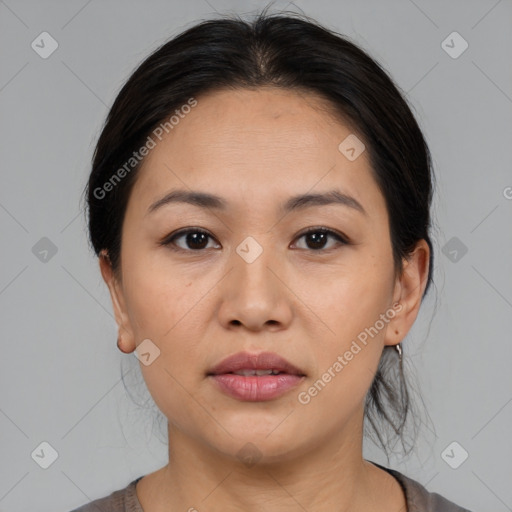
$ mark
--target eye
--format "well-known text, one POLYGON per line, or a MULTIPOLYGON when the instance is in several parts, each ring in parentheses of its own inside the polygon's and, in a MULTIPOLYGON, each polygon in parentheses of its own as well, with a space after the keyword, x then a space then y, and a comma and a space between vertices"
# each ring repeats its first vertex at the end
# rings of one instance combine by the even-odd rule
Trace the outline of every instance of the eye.
POLYGON ((160 245, 167 246, 174 250, 185 250, 200 251, 208 248, 208 238, 214 239, 208 232, 197 228, 190 228, 181 230, 167 237, 159 243, 160 245), (176 240, 184 239, 184 243, 188 246, 184 247, 176 244, 176 240), (178 247, 172 247, 173 245, 178 247))
MULTIPOLYGON (((169 247, 174 250, 193 251, 198 252, 205 249, 212 248, 208 246, 209 239, 214 240, 208 232, 198 228, 188 228, 179 231, 168 236, 160 242, 160 245, 169 247), (176 242, 181 239, 183 239, 184 246, 176 242)), ((326 244, 329 238, 334 239, 338 244, 345 245, 349 243, 348 239, 344 236, 332 230, 322 227, 316 227, 308 230, 299 235, 298 239, 304 238, 307 246, 298 248, 309 250, 318 251, 323 249, 328 250, 334 248, 331 246, 326 248, 326 244)), ((221 246, 218 243, 217 248, 221 246)))
POLYGON ((326 247, 325 246, 329 238, 335 239, 338 243, 338 244, 345 245, 349 243, 346 237, 336 232, 326 228, 318 227, 309 230, 301 234, 297 239, 305 238, 306 243, 308 246, 304 248, 315 251, 326 249, 330 249, 334 247, 326 247))

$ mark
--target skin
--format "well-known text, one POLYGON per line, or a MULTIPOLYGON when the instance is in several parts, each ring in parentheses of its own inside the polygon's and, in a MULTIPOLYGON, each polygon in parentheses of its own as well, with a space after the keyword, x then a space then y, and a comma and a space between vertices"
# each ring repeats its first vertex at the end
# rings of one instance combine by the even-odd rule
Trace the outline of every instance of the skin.
POLYGON ((429 245, 421 239, 405 263, 401 275, 394 270, 386 204, 374 180, 366 151, 350 162, 337 147, 354 130, 328 113, 320 97, 272 88, 219 91, 197 98, 199 104, 147 155, 129 200, 122 231, 121 278, 117 280, 106 257, 100 257, 100 269, 110 291, 123 351, 130 352, 147 337, 160 349, 160 356, 141 370, 152 397, 168 419, 169 464, 139 480, 136 493, 145 511, 153 512, 195 509, 213 511, 319 511, 405 511, 405 497, 393 476, 362 459, 363 404, 385 346, 400 343, 417 318, 428 273, 429 245), (307 374, 300 386, 279 398, 265 402, 242 402, 219 392, 205 373, 227 356, 241 351, 278 353, 307 374), (371 326, 397 302, 402 308, 306 406, 298 402, 298 393, 306 390, 348 349, 359 333, 371 326), (283 215, 278 208, 292 195, 326 191, 336 188, 358 200, 367 213, 339 204, 315 206, 283 215), (221 195, 230 205, 224 212, 176 202, 146 215, 149 205, 177 187, 221 195), (185 227, 201 228, 211 235, 199 251, 183 237, 174 240, 179 252, 158 243, 170 234, 185 227), (321 226, 345 234, 348 245, 329 237, 319 249, 302 232, 321 226), (250 235, 264 250, 250 265, 235 250, 250 235), (248 441, 256 446, 261 459, 249 468, 236 454, 248 441))

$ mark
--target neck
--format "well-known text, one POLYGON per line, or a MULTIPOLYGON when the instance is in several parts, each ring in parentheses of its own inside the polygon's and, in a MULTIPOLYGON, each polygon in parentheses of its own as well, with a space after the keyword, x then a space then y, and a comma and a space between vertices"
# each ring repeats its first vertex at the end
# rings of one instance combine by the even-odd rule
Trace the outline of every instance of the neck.
POLYGON ((280 457, 278 462, 259 462, 251 466, 233 457, 222 454, 211 447, 185 435, 182 431, 169 426, 169 463, 152 475, 153 481, 140 498, 143 508, 152 512, 173 510, 223 512, 239 511, 254 512, 265 510, 276 512, 288 512, 300 510, 365 512, 384 509, 382 491, 396 502, 404 497, 396 495, 398 483, 389 475, 366 461, 362 457, 362 425, 355 425, 342 432, 333 434, 328 441, 303 451, 299 454, 290 454, 280 457))

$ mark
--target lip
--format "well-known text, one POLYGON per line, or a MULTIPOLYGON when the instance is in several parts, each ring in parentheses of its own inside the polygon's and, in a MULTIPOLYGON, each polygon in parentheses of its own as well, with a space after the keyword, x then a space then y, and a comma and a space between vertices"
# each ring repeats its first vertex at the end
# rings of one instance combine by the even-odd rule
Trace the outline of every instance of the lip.
POLYGON ((212 375, 231 373, 245 369, 251 369, 255 370, 259 369, 266 370, 271 369, 292 375, 297 375, 302 376, 306 374, 285 359, 277 354, 269 352, 264 352, 256 354, 251 354, 247 352, 240 352, 227 357, 211 369, 207 375, 212 375))
POLYGON ((245 352, 240 352, 227 357, 215 366, 207 373, 207 377, 213 381, 219 390, 232 397, 244 401, 267 401, 281 396, 299 384, 305 377, 305 373, 288 361, 277 354, 268 352, 253 354, 245 352), (250 376, 237 375, 233 373, 244 369, 255 370, 273 370, 282 372, 276 375, 250 376))

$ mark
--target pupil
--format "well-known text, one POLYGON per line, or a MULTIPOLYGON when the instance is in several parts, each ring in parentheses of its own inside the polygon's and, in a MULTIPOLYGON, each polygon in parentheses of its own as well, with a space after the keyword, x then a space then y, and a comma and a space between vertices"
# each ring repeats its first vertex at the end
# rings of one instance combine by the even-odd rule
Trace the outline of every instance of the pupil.
POLYGON ((187 243, 189 246, 192 245, 192 248, 202 248, 206 245, 207 245, 206 234, 204 233, 189 233, 187 236, 187 243), (194 247, 194 244, 199 244, 200 246, 201 247, 197 247, 197 245, 194 247), (202 245, 200 239, 202 236, 202 245))
POLYGON ((325 243, 326 233, 319 232, 315 232, 308 235, 307 235, 309 240, 313 242, 313 248, 322 248, 325 243))

